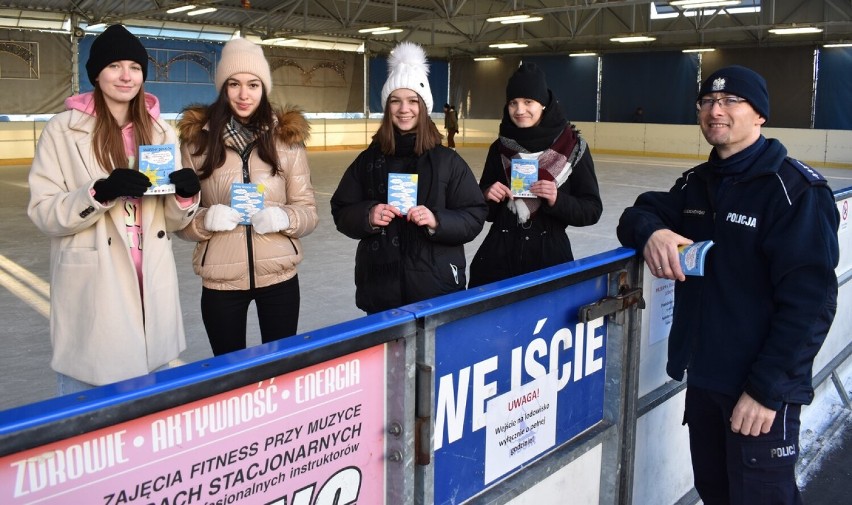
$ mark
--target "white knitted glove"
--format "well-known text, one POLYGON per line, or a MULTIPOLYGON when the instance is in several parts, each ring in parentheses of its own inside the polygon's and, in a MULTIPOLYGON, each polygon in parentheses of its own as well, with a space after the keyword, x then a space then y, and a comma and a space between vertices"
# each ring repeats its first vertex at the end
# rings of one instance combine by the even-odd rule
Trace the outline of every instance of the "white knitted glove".
POLYGON ((204 226, 207 230, 212 232, 227 231, 233 230, 240 223, 241 217, 239 212, 235 209, 226 205, 218 204, 213 204, 207 211, 204 218, 204 226))
POLYGON ((290 223, 289 217, 285 211, 279 207, 266 207, 254 214, 251 218, 252 225, 257 233, 262 234, 277 232, 287 228, 290 223))

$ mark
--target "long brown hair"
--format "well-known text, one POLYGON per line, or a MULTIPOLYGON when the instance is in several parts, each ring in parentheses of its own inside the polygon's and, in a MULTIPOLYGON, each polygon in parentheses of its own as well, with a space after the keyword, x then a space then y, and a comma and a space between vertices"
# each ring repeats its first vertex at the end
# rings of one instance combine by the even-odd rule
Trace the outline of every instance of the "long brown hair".
MULTIPOLYGON (((415 131, 416 138, 414 149, 415 153, 419 156, 440 144, 443 137, 432 120, 427 111, 422 99, 418 94, 418 103, 419 107, 418 120, 415 131)), ((372 138, 379 143, 382 152, 386 155, 393 155, 395 151, 395 140, 394 135, 395 127, 392 122, 391 114, 387 113, 389 107, 390 95, 385 106, 385 113, 379 128, 372 138)))
MULTIPOLYGON (((217 100, 207 108, 208 130, 202 132, 192 154, 196 156, 205 155, 204 160, 199 169, 199 178, 204 179, 210 177, 214 170, 224 165, 226 157, 226 148, 223 137, 225 127, 233 115, 227 93, 228 80, 222 86, 217 100)), ((263 86, 263 92, 257 108, 248 120, 247 126, 257 132, 256 142, 258 157, 272 167, 271 175, 278 175, 281 171, 280 163, 276 149, 274 120, 278 112, 267 98, 267 90, 263 86)))
MULTIPOLYGON (((121 128, 107 106, 103 93, 96 81, 93 94, 94 101, 95 123, 93 134, 93 146, 95 157, 98 163, 106 172, 111 173, 114 168, 129 168, 129 160, 126 153, 121 128)), ((135 146, 152 144, 153 136, 153 119, 147 109, 145 99, 144 84, 140 84, 139 93, 129 102, 129 111, 130 121, 133 125, 135 146)))

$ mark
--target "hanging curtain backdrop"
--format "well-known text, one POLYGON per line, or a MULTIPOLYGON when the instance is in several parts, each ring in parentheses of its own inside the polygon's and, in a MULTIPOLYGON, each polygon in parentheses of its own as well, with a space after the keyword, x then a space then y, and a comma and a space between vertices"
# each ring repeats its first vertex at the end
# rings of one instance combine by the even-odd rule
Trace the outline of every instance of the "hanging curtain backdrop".
MULTIPOLYGON (((282 105, 289 103, 311 112, 361 112, 363 77, 360 55, 335 51, 318 51, 264 47, 264 53, 272 71, 273 88, 270 92, 270 101, 282 105)), ((159 98, 163 113, 178 113, 191 104, 210 104, 217 98, 219 90, 214 89, 215 68, 221 53, 222 44, 189 41, 140 38, 149 55, 148 79, 144 87, 159 98)), ((89 91, 93 88, 86 77, 85 66, 94 37, 86 36, 80 43, 80 71, 81 91, 89 91)))
POLYGON ((592 122, 596 121, 597 101, 597 83, 598 57, 581 57, 551 56, 549 57, 525 57, 522 61, 534 63, 544 71, 549 86, 559 101, 568 118, 573 122, 581 121, 592 122))
POLYGON ((474 61, 468 58, 452 59, 451 86, 451 95, 460 117, 480 119, 500 119, 506 102, 505 95, 506 85, 509 78, 520 65, 520 57, 509 56, 490 61, 474 61))
POLYGON ((852 48, 822 48, 819 53, 819 61, 817 87, 814 127, 818 129, 831 129, 852 130, 852 75, 852 48))
MULTIPOLYGON (((149 60, 147 78, 144 86, 146 91, 155 95, 160 101, 161 113, 176 113, 193 104, 206 104, 215 100, 217 93, 213 85, 213 76, 215 72, 215 63, 221 51, 221 44, 187 41, 167 40, 139 37, 148 54, 149 60)), ((85 68, 95 36, 87 35, 79 41, 79 60, 80 92, 92 92, 94 85, 89 82, 85 68)))
POLYGON ((601 100, 600 120, 606 122, 631 122, 637 107, 643 107, 645 122, 664 124, 696 124, 695 95, 697 88, 696 79, 698 68, 698 59, 695 55, 678 52, 659 52, 657 53, 639 53, 607 54, 602 57, 601 100))
POLYGON ((31 31, 5 30, 0 30, 0 115, 57 113, 64 110, 64 100, 71 94, 72 68, 68 63, 72 60, 71 39, 69 35, 31 31))
POLYGON ((287 49, 275 47, 267 47, 263 49, 271 67, 274 91, 271 95, 271 101, 281 104, 287 103, 297 105, 307 112, 334 112, 357 113, 363 112, 363 88, 364 84, 363 55, 349 52, 287 49))
MULTIPOLYGON (((637 107, 643 107, 645 123, 695 124, 694 100, 701 78, 724 66, 735 64, 747 66, 762 74, 768 82, 771 108, 769 127, 810 128, 812 114, 815 129, 852 129, 852 48, 819 49, 816 93, 814 97, 814 49, 807 47, 716 50, 699 57, 675 52, 633 52, 601 56, 600 112, 597 108, 598 81, 597 58, 570 58, 566 56, 526 56, 525 61, 535 62, 545 70, 549 84, 572 121, 593 121, 598 117, 605 122, 630 122, 637 107)), ((387 56, 368 57, 369 77, 365 100, 364 54, 263 47, 273 72, 274 87, 269 96, 276 104, 294 104, 311 113, 346 113, 381 112, 380 94, 387 75, 387 56)), ((0 29, 0 116, 16 114, 49 114, 64 111, 64 100, 72 93, 72 37, 66 34, 0 29)), ((160 98, 163 113, 178 113, 191 104, 212 102, 218 94, 212 82, 222 45, 218 43, 141 37, 150 59, 146 89, 160 98)), ((460 118, 500 119, 505 102, 505 85, 521 61, 521 56, 504 56, 494 61, 478 62, 468 58, 452 59, 452 73, 448 61, 431 59, 429 81, 437 114, 445 102, 456 105, 460 118)), ((92 90, 84 68, 94 36, 88 35, 77 40, 79 84, 81 92, 92 90)))
MULTIPOLYGON (((748 67, 762 75, 766 81, 770 100, 770 117, 765 126, 772 127, 799 128, 809 128, 813 88, 813 72, 814 50, 810 48, 758 48, 745 50, 720 50, 703 54, 700 74, 705 77, 720 68, 731 65, 740 65, 748 67)), ((850 73, 848 66, 845 72, 838 74, 848 80, 850 73)))
POLYGON ((383 111, 383 105, 381 102, 381 89, 387 77, 387 57, 370 57, 368 65, 369 65, 368 106, 369 113, 379 113, 383 111))

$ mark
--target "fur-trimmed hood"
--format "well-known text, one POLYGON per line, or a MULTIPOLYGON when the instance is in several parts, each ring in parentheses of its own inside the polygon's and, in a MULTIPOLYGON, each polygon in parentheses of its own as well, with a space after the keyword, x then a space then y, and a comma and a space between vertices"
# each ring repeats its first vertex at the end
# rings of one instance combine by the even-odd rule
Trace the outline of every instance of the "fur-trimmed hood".
MULTIPOLYGON (((287 106, 283 109, 276 109, 277 121, 275 131, 278 141, 286 145, 293 145, 304 146, 310 136, 310 124, 300 109, 294 106, 287 106)), ((197 144, 202 131, 206 129, 208 125, 207 106, 190 106, 183 111, 182 118, 177 122, 180 143, 197 144)))

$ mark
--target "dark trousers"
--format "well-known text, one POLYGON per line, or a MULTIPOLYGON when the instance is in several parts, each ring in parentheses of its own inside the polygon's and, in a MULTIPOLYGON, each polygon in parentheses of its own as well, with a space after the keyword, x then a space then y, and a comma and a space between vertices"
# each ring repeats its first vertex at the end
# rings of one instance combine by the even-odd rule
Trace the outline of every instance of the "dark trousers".
POLYGON ((800 405, 785 404, 777 413, 770 431, 755 437, 732 432, 730 422, 731 415, 738 399, 698 388, 687 387, 684 421, 688 426, 695 487, 705 505, 801 505, 802 501, 795 479, 795 466, 799 451, 800 405))
POLYGON ((297 331, 300 305, 300 293, 297 275, 291 279, 268 287, 245 290, 218 290, 202 288, 201 301, 202 317, 214 356, 246 348, 246 333, 248 308, 252 300, 256 303, 262 342, 265 343, 294 335, 297 331))
POLYGON ((448 130, 447 137, 448 147, 453 148, 455 148, 456 144, 455 145, 454 137, 457 132, 457 130, 448 130))

